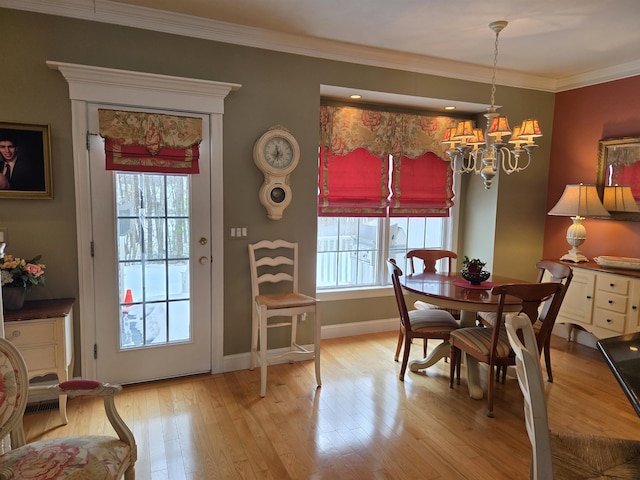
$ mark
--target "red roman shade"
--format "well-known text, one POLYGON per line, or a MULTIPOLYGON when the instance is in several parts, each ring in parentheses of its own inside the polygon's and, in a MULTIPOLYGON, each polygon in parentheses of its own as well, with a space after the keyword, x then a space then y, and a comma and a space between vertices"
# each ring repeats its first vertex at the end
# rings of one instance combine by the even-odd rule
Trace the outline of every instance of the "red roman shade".
POLYGON ((318 212, 320 216, 386 216, 387 211, 389 191, 388 186, 388 160, 376 156, 361 147, 343 156, 331 154, 328 148, 321 146, 320 153, 318 212))
POLYGON ((394 160, 394 165, 392 175, 392 184, 393 196, 391 200, 389 216, 394 217, 444 217, 449 216, 449 208, 453 205, 452 172, 448 162, 443 161, 434 152, 428 152, 420 157, 414 159, 404 156, 394 160))

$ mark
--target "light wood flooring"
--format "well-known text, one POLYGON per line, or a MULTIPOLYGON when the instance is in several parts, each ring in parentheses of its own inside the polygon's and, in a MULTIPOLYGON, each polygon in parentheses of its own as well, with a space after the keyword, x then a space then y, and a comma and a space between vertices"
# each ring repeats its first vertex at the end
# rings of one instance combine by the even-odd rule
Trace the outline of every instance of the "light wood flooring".
MULTIPOLYGON (((524 424, 521 393, 514 377, 496 386, 495 419, 486 417, 486 401, 469 399, 463 372, 462 385, 448 389, 448 364, 442 361, 423 374, 407 373, 404 383, 398 380, 399 363, 393 361, 397 332, 323 340, 322 345, 322 388, 316 390, 313 362, 269 366, 267 396, 259 398, 259 369, 176 379, 126 387, 117 399, 117 407, 134 432, 138 444, 137 479, 181 479, 435 479, 511 480, 528 478, 530 447, 524 424)), ((640 439, 640 421, 598 351, 554 336, 552 343, 553 384, 547 384, 550 425, 553 430, 568 430, 640 439)), ((101 412, 101 402, 87 399, 70 399, 68 405, 69 425, 60 426, 58 410, 25 415, 27 441, 50 437, 88 433, 113 433, 101 412)), ((423 346, 414 343, 411 357, 418 358, 423 346)), ((487 372, 482 368, 483 386, 487 372)))

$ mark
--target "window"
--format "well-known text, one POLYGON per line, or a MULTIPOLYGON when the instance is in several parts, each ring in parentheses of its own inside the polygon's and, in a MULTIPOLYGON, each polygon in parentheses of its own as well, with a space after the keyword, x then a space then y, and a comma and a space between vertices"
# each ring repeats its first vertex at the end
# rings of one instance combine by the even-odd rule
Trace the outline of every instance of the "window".
POLYGON ((390 218, 350 217, 318 217, 317 273, 317 290, 328 289, 382 286, 390 283, 386 268, 386 258, 395 258, 402 269, 407 270, 405 256, 407 251, 418 248, 444 248, 448 247, 449 217, 394 217, 390 218))
POLYGON ((450 209, 453 205, 453 175, 441 141, 442 133, 451 122, 450 118, 386 112, 343 107, 321 106, 318 180, 317 290, 382 286, 390 284, 386 267, 386 259, 390 257, 397 260, 402 269, 406 269, 406 251, 417 248, 450 248, 450 209))

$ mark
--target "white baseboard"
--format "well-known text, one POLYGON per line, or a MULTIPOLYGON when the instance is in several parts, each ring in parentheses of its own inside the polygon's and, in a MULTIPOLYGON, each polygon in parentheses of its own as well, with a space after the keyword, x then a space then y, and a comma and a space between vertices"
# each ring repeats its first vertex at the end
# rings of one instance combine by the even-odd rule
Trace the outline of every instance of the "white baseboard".
MULTIPOLYGON (((393 319, 386 319, 322 326, 321 331, 321 337, 322 339, 343 337, 382 332, 395 331, 399 329, 399 320, 395 318, 393 319)), ((223 360, 223 371, 225 372, 248 369, 250 365, 250 352, 225 356, 223 360)), ((273 350, 274 353, 284 353, 288 350, 285 348, 273 350)), ((312 344, 305 347, 312 348, 312 344)), ((286 359, 283 363, 289 362, 286 359)))

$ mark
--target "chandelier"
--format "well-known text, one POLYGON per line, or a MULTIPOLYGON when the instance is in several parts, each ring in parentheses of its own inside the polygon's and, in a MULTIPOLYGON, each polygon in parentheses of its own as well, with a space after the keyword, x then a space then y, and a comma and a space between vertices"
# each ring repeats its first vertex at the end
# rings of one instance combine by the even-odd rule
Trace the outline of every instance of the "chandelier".
POLYGON ((491 104, 484 116, 487 120, 486 136, 480 128, 474 128, 471 120, 459 121, 455 127, 448 128, 442 141, 449 144, 447 154, 450 160, 452 170, 456 173, 468 173, 473 172, 482 176, 485 188, 490 190, 493 179, 498 172, 500 165, 506 174, 522 171, 530 165, 533 150, 536 146, 534 138, 542 136, 538 121, 531 119, 525 120, 512 131, 509 126, 507 117, 498 113, 495 105, 496 75, 498 52, 498 40, 499 34, 507 25, 508 21, 496 21, 489 24, 489 28, 495 33, 495 43, 492 82, 491 89, 491 104), (512 135, 508 143, 502 138, 512 135))

